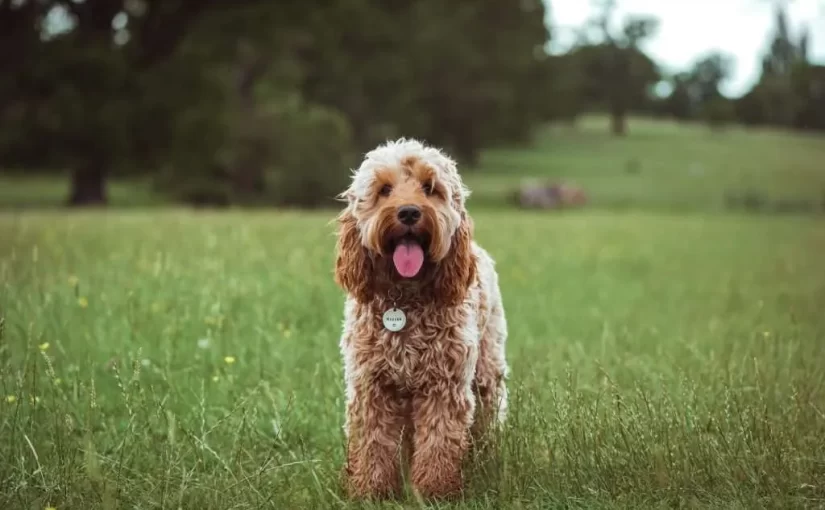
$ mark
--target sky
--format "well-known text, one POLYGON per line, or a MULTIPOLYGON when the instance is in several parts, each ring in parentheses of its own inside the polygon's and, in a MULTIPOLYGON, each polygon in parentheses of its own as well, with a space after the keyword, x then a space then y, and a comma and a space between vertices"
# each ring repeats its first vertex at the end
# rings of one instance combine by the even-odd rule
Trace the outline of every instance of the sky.
MULTIPOLYGON (((641 14, 655 16, 659 21, 658 33, 643 45, 646 52, 669 73, 690 69, 692 63, 711 51, 721 51, 733 58, 733 75, 722 87, 722 92, 732 97, 745 93, 759 77, 761 70, 761 57, 764 53, 774 26, 775 13, 774 0, 617 0, 616 20, 620 21, 628 14, 641 14), (713 9, 714 16, 707 16, 707 9, 713 9)), ((794 37, 798 37, 800 26, 809 25, 811 37, 809 52, 811 60, 825 65, 825 0, 786 0, 791 32, 794 37)), ((548 0, 550 22, 559 28, 554 31, 552 49, 561 51, 569 47, 574 37, 573 29, 581 26, 597 12, 590 0, 548 0)))

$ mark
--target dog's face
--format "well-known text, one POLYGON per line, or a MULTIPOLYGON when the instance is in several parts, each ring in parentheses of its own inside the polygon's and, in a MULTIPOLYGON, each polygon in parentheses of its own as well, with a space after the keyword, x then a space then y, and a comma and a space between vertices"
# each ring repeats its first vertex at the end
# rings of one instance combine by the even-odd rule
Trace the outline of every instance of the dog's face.
POLYGON ((342 194, 347 199, 347 206, 339 218, 340 225, 336 273, 339 283, 346 289, 364 299, 369 299, 375 290, 375 276, 399 280, 432 278, 435 286, 447 285, 452 277, 466 279, 471 268, 464 269, 460 264, 472 265, 470 242, 470 226, 464 204, 468 193, 462 183, 454 162, 439 150, 425 146, 415 141, 402 140, 383 145, 370 152, 354 174, 351 186, 342 194), (447 270, 461 274, 455 275, 446 274, 447 270))
POLYGON ((396 165, 372 170, 372 183, 365 187, 366 192, 357 203, 354 213, 361 232, 363 245, 376 255, 393 257, 398 263, 396 267, 400 276, 413 279, 420 271, 424 261, 438 262, 446 256, 450 248, 451 239, 460 224, 461 213, 450 204, 452 192, 445 180, 431 164, 411 156, 396 165), (417 254, 419 250, 422 257, 418 265, 417 254))

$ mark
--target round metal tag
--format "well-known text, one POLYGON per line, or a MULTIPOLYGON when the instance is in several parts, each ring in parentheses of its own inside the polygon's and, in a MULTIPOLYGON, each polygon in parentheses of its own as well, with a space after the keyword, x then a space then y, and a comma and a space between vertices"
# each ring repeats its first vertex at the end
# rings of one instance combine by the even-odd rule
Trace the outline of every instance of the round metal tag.
POLYGON ((406 317, 403 311, 397 308, 393 308, 386 311, 383 315, 383 323, 385 328, 390 331, 396 332, 402 330, 406 323, 406 317))

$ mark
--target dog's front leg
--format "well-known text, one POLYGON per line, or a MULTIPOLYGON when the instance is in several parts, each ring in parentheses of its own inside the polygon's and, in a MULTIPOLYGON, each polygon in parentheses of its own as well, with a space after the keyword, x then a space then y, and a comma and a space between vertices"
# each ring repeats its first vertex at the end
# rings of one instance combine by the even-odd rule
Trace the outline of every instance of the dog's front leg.
POLYGON ((433 386, 413 398, 414 446, 411 475, 414 488, 422 497, 429 498, 451 497, 459 494, 463 489, 462 461, 469 444, 469 433, 474 405, 473 393, 467 389, 468 382, 463 380, 433 381, 433 386))
POLYGON ((383 387, 374 381, 364 381, 356 386, 354 396, 347 406, 347 420, 348 440, 347 463, 348 488, 351 498, 384 498, 392 496, 400 490, 400 449, 403 421, 402 404, 391 389, 383 387))

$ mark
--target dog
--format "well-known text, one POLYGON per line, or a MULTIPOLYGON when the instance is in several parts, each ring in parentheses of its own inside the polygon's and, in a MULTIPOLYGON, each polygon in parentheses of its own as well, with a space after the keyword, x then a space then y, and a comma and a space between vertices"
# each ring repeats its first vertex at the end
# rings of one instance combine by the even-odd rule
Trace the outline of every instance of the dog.
POLYGON ((346 205, 338 216, 334 280, 346 292, 343 327, 340 343, 346 387, 345 435, 347 442, 345 482, 350 497, 374 499, 396 496, 402 488, 402 463, 416 494, 424 498, 448 498, 462 494, 464 482, 462 462, 473 443, 506 419, 508 366, 505 357, 507 326, 494 259, 473 240, 473 223, 464 205, 469 193, 458 172, 456 162, 444 152, 412 138, 385 142, 366 154, 346 190, 338 196, 346 205))

